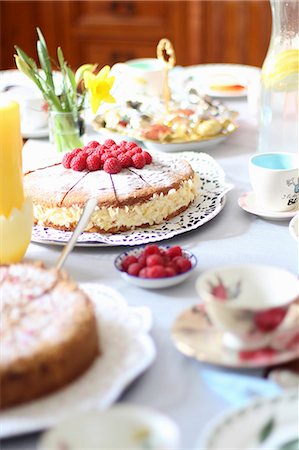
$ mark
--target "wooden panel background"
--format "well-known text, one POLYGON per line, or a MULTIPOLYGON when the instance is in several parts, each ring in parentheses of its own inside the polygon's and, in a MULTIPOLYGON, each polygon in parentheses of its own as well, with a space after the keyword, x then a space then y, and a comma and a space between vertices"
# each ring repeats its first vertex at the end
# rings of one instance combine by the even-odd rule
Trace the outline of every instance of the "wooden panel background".
POLYGON ((184 65, 215 62, 240 63, 261 66, 268 47, 271 29, 271 14, 268 0, 206 0, 194 0, 144 1, 134 0, 62 1, 52 0, 48 1, 34 0, 28 1, 0 0, 1 32, 1 69, 14 68, 14 44, 18 44, 29 54, 36 57, 36 34, 35 29, 38 25, 45 35, 51 55, 55 56, 57 45, 62 47, 66 58, 74 68, 85 62, 97 62, 102 65, 137 57, 155 57, 155 49, 160 38, 167 37, 173 41, 176 51, 178 64, 184 65))

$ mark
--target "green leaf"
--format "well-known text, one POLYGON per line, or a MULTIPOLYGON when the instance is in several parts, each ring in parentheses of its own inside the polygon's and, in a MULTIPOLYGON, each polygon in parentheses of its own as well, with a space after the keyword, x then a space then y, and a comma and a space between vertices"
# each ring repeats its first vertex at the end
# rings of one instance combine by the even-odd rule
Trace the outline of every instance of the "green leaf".
POLYGON ((278 450, 299 450, 299 440, 298 438, 294 438, 296 439, 293 439, 280 446, 278 450))
POLYGON ((70 68, 71 67, 66 66, 66 69, 70 83, 74 92, 76 92, 77 86, 75 78, 75 74, 74 73, 70 68))
POLYGON ((260 432, 258 437, 259 443, 261 443, 265 441, 271 433, 272 432, 275 425, 275 421, 273 417, 263 426, 263 427, 260 432))
POLYGON ((41 67, 45 73, 46 79, 49 84, 52 88, 54 91, 54 85, 52 73, 52 69, 47 47, 44 47, 41 41, 37 41, 37 51, 41 67))
POLYGON ((32 69, 35 71, 39 70, 38 69, 36 64, 34 60, 27 55, 22 49, 17 46, 15 46, 15 48, 19 57, 25 61, 30 67, 32 69))

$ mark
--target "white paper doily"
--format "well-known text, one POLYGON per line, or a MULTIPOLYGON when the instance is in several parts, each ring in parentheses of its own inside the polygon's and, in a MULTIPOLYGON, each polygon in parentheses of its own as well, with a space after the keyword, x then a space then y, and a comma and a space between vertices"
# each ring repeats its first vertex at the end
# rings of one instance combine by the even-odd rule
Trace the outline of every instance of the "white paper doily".
MULTIPOLYGON (((133 231, 111 234, 89 233, 82 233, 77 242, 77 246, 100 246, 105 245, 116 246, 123 245, 130 246, 150 243, 168 239, 180 234, 196 229, 213 218, 220 212, 224 205, 224 196, 233 186, 225 182, 225 174, 223 170, 213 158, 205 153, 184 152, 182 153, 176 153, 175 156, 187 160, 191 165, 194 171, 198 173, 200 177, 201 183, 198 196, 185 212, 162 224, 147 228, 139 228, 133 231)), ((35 226, 32 235, 32 242, 48 244, 64 245, 70 239, 71 233, 41 226, 35 226)), ((175 155, 165 155, 165 157, 173 158, 175 155)))
POLYGON ((16 407, 5 410, 0 414, 0 438, 8 437, 40 430, 53 425, 64 419, 68 416, 94 407, 101 408, 106 408, 115 401, 126 387, 151 364, 155 356, 155 348, 152 338, 147 334, 151 327, 152 317, 149 309, 145 307, 129 307, 123 297, 113 289, 104 285, 87 283, 80 286, 88 294, 95 305, 102 353, 88 370, 72 383, 66 387, 41 399, 16 407))

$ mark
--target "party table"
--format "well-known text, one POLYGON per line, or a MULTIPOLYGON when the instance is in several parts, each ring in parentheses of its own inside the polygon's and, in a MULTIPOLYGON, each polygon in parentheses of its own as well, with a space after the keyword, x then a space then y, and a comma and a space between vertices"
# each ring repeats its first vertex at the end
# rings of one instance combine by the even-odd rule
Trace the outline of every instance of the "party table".
MULTIPOLYGON (((176 349, 171 339, 170 330, 177 316, 185 309, 199 302, 195 287, 195 282, 199 274, 207 269, 226 264, 258 263, 279 266, 296 274, 298 267, 297 245, 289 233, 288 220, 281 221, 267 220, 244 211, 238 205, 238 199, 243 193, 251 190, 248 175, 248 159, 256 151, 257 133, 257 120, 249 114, 246 98, 225 100, 231 108, 239 112, 239 129, 220 145, 208 149, 208 153, 216 160, 225 171, 228 182, 233 184, 234 188, 227 194, 224 208, 217 216, 194 231, 179 235, 167 242, 192 250, 198 258, 198 266, 189 279, 178 286, 154 291, 139 288, 126 283, 120 276, 114 266, 114 259, 123 249, 119 247, 75 248, 67 260, 65 268, 78 283, 85 282, 100 283, 112 287, 123 295, 130 306, 146 306, 152 311, 153 323, 151 332, 156 348, 156 358, 149 368, 130 385, 117 401, 152 407, 164 413, 173 419, 179 427, 181 435, 181 450, 193 449, 201 432, 211 419, 233 406, 238 406, 254 395, 273 393, 277 389, 272 383, 263 379, 264 369, 246 370, 232 370, 206 365, 194 359, 186 357, 176 349)), ((42 260, 48 267, 55 264, 62 247, 31 243, 25 257, 30 260, 42 260)), ((3 440, 2 450, 32 450, 36 448, 39 432, 3 440)), ((46 140, 40 140, 41 147, 46 140)), ((90 138, 98 138, 91 134, 90 138)))

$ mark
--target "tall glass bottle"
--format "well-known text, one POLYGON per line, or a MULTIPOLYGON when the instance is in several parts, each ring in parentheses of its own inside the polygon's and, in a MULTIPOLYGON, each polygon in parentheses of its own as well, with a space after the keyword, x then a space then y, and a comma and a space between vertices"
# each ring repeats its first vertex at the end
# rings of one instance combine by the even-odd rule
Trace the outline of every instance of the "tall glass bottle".
POLYGON ((262 68, 261 83, 261 105, 260 126, 258 148, 260 152, 298 152, 299 95, 299 0, 270 0, 272 15, 272 33, 269 48, 262 68))

